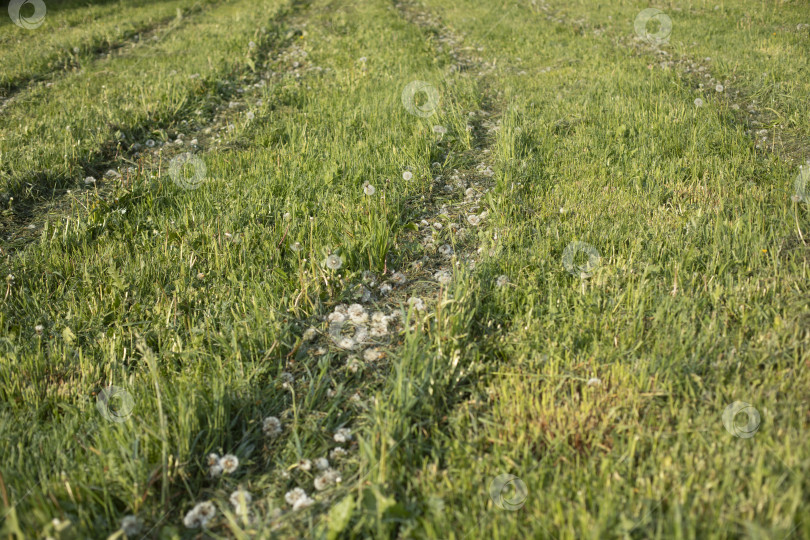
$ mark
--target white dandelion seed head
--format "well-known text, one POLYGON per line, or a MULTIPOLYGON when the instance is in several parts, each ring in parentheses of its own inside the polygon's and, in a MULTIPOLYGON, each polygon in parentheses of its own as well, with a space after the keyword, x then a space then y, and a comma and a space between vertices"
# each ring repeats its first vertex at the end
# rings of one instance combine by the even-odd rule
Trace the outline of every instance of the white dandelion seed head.
POLYGON ((295 511, 314 505, 314 500, 309 497, 305 495, 304 497, 298 499, 293 506, 292 510, 295 511))
POLYGON ((40 324, 39 324, 35 326, 34 329, 37 334, 42 334, 44 330, 44 326, 40 324))
POLYGON ((404 171, 402 174, 402 178, 407 181, 411 180, 413 178, 413 174, 409 171, 404 171))
POLYGON ((392 287, 391 285, 386 283, 387 284, 382 284, 379 289, 379 290, 382 295, 386 295, 390 293, 392 291, 392 287))
POLYGON ((434 277, 440 284, 445 285, 449 284, 452 280, 452 276, 450 272, 442 270, 435 273, 434 277))
POLYGON ((448 257, 452 256, 454 252, 453 247, 448 244, 443 244, 439 249, 440 252, 443 256, 448 257))
POLYGON ((87 185, 90 184, 94 184, 96 183, 96 179, 94 177, 90 176, 89 176, 84 179, 84 183, 87 185))
POLYGON ((362 305, 358 304, 352 304, 347 310, 350 320, 355 324, 365 324, 368 320, 368 315, 365 309, 362 305))
POLYGON ((376 323, 371 326, 370 334, 374 337, 379 338, 384 336, 388 334, 388 328, 387 321, 380 323, 376 323))
POLYGON ((323 457, 315 459, 314 464, 317 469, 322 471, 328 469, 329 467, 329 462, 327 458, 323 457))
POLYGON ((220 464, 224 473, 231 473, 235 472, 238 468, 239 464, 239 459, 235 455, 229 454, 225 454, 220 460, 220 464))
POLYGON ((407 279, 404 273, 397 271, 392 274, 391 281, 396 284, 398 285, 402 285, 406 283, 407 279))
POLYGON ((137 516, 131 515, 127 515, 122 519, 121 524, 121 529, 127 537, 134 537, 140 533, 143 527, 143 523, 137 516))
POLYGON ((145 146, 149 148, 153 148, 156 144, 154 140, 150 139, 147 139, 144 144, 145 144, 145 146))
POLYGON ((247 120, 251 121, 254 120, 255 116, 254 112, 250 111, 249 110, 246 114, 246 116, 247 120))
POLYGON ((214 504, 210 501, 207 501, 196 504, 195 508, 197 512, 200 516, 203 521, 203 526, 216 515, 216 508, 214 504))
POLYGON ((506 275, 502 275, 497 278, 496 283, 497 287, 502 287, 506 286, 509 282, 509 280, 507 276, 506 275))
POLYGON ((723 92, 724 90, 724 86, 721 84, 717 84, 715 88, 716 92, 723 92))
POLYGON ((264 419, 262 429, 264 434, 269 437, 275 437, 279 435, 282 431, 282 426, 281 422, 276 416, 271 416, 264 419))
POLYGON ((594 377, 595 378, 590 378, 587 382, 587 386, 591 387, 594 386, 600 386, 602 383, 601 379, 594 377))
POLYGON ((326 489, 329 485, 328 481, 325 475, 321 474, 314 479, 314 486, 317 491, 322 491, 326 489))
POLYGON ((376 191, 376 188, 372 185, 370 183, 366 182, 363 189, 365 194, 365 195, 370 196, 374 195, 376 191))
POLYGON ((337 270, 341 268, 343 263, 341 257, 335 254, 332 254, 327 257, 324 262, 324 266, 332 270, 337 270))
MULTIPOLYGON (((375 362, 379 360, 383 357, 383 353, 377 348, 373 347, 373 348, 366 349, 363 353, 363 359, 367 362, 375 362)), ((342 440, 337 442, 343 442, 342 440)))
POLYGON ((338 483, 342 481, 340 474, 336 471, 332 469, 327 469, 323 473, 316 477, 314 483, 316 490, 322 491, 332 485, 338 483))
POLYGON ((311 469, 312 464, 310 460, 308 459, 300 459, 297 465, 299 469, 306 471, 310 471, 311 469))
POLYGON ((424 301, 419 297, 413 297, 409 298, 408 302, 411 307, 417 311, 424 311, 426 308, 424 301))
POLYGON ((357 357, 352 357, 348 359, 347 364, 348 369, 353 373, 356 373, 362 366, 362 364, 357 357))
POLYGON ((702 107, 704 103, 702 99, 700 98, 696 98, 694 101, 695 106, 698 107, 702 107))
POLYGON ((355 333, 353 338, 358 344, 362 343, 367 340, 368 336, 368 330, 366 325, 358 325, 355 330, 355 333))
POLYGON ((289 505, 294 505, 296 501, 303 497, 307 496, 306 492, 303 489, 296 487, 285 494, 285 500, 289 505))
POLYGON ((335 343, 337 347, 346 350, 354 350, 357 346, 356 340, 351 337, 344 336, 337 339, 335 343))
POLYGON ((471 226, 477 226, 481 223, 481 218, 477 215, 473 214, 471 214, 467 216, 467 220, 471 226))
POLYGON ((317 334, 317 330, 313 327, 310 327, 304 332, 302 337, 303 341, 307 342, 311 341, 316 338, 317 334))
POLYGON ((229 500, 238 515, 247 515, 248 507, 252 501, 252 495, 247 491, 241 488, 240 488, 231 493, 229 500))
POLYGON ((329 456, 329 458, 333 460, 337 460, 347 455, 347 451, 342 447, 338 446, 330 451, 329 456))
POLYGON ((191 511, 187 512, 183 519, 183 523, 186 528, 193 529, 198 528, 202 525, 202 521, 201 517, 197 511, 195 506, 191 511))
POLYGON ((350 428, 342 427, 335 431, 334 440, 339 443, 344 443, 350 441, 352 438, 352 434, 350 428))
POLYGON ((438 134, 443 135, 447 133, 447 128, 441 125, 434 125, 432 129, 434 133, 438 134))
POLYGON ((332 313, 330 313, 327 317, 328 322, 335 324, 340 324, 345 322, 348 316, 342 312, 336 310, 332 313))

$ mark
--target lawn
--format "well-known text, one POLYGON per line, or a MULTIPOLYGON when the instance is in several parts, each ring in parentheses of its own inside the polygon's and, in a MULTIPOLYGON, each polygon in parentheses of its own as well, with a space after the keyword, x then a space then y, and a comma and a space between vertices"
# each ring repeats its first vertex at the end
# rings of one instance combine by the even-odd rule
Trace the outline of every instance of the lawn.
POLYGON ((110 0, 14 2, 0 16, 0 425, 0 539, 367 538, 805 538, 810 537, 810 180, 810 15, 805 1, 644 2, 416 0, 110 0))

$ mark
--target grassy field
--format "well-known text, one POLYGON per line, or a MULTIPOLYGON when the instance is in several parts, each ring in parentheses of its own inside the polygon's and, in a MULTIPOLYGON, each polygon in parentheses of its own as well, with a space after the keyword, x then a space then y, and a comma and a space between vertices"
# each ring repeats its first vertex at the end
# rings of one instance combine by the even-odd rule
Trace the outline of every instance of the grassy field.
POLYGON ((160 538, 706 538, 810 538, 810 142, 810 12, 806 1, 644 2, 416 0, 123 0, 49 2, 42 17, 31 0, 15 19, 15 1, 0 16, 0 425, 0 539, 160 538))

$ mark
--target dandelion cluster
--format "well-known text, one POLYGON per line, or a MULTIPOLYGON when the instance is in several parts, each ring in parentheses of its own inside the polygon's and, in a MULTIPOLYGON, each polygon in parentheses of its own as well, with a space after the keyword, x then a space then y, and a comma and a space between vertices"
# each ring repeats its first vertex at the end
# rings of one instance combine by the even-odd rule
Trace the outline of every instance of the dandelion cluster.
POLYGON ((348 316, 352 323, 357 325, 364 324, 368 321, 368 315, 364 307, 359 304, 351 304, 347 310, 348 316))
POLYGON ((330 486, 341 482, 342 478, 339 472, 333 469, 328 469, 328 468, 314 479, 314 486, 317 491, 322 491, 326 489, 330 486))
POLYGON ((216 514, 216 508, 213 503, 209 501, 205 501, 197 504, 185 516, 183 520, 184 525, 188 528, 195 528, 206 527, 216 514))
POLYGON ((209 474, 213 477, 217 477, 224 473, 229 474, 235 472, 238 468, 239 464, 239 460, 235 455, 229 454, 220 457, 215 453, 210 453, 207 458, 207 462, 209 469, 209 474))
POLYGON ((352 434, 350 429, 345 427, 340 427, 342 428, 337 429, 334 435, 334 440, 339 443, 344 443, 349 442, 352 438, 352 434))
POLYGON ((343 457, 347 454, 347 452, 343 447, 337 446, 339 447, 336 447, 330 451, 329 458, 333 460, 337 460, 343 457))
POLYGON ((377 337, 379 338, 385 336, 389 333, 388 325, 396 319, 396 314, 386 315, 378 310, 372 316, 372 323, 370 332, 373 337, 377 337))
POLYGON ((452 276, 449 271, 443 270, 435 272, 434 277, 440 284, 445 285, 449 284, 452 280, 452 276))
POLYGON ((426 307, 424 301, 419 297, 411 297, 408 301, 409 305, 416 311, 425 311, 426 307))
POLYGON ((292 506, 293 511, 311 506, 314 502, 303 489, 296 487, 285 494, 285 501, 292 506))

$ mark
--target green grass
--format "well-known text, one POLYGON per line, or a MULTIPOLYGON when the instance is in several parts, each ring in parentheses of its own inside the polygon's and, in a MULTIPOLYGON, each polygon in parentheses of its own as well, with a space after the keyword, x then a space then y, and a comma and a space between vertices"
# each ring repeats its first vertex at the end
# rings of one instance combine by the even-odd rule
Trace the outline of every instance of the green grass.
POLYGON ((810 121, 802 108, 810 96, 807 15, 798 1, 773 6, 740 0, 658 5, 674 22, 666 55, 633 38, 633 19, 647 4, 426 2, 399 6, 385 1, 223 1, 67 5, 48 14, 48 23, 73 30, 39 43, 36 30, 14 33, 16 46, 36 44, 38 63, 2 64, 0 80, 15 81, 15 96, 0 117, 0 188, 3 192, 2 300, 0 304, 0 537, 106 538, 118 534, 124 515, 137 515, 144 525, 132 538, 408 537, 425 538, 801 538, 810 536, 807 439, 810 216, 806 200, 792 201, 799 164, 810 158, 810 121), (373 294, 366 309, 400 316, 396 330, 372 340, 383 356, 375 361, 330 342, 326 318, 338 305, 356 303, 365 285, 373 294), (421 119, 403 108, 401 91, 415 79, 435 84, 441 98, 435 115, 421 119), (173 182, 167 169, 172 156, 194 150, 208 170, 201 188, 188 191, 173 182), (735 437, 723 424, 723 411, 736 400, 752 404, 762 420, 752 438, 735 437), (51 72, 55 52, 76 43, 116 49, 112 55, 86 54, 79 71, 51 72), (97 410, 98 394, 111 385, 127 391, 135 408, 120 422, 111 421, 97 410), (591 244, 601 257, 587 277, 567 270, 564 253, 575 241, 591 244), (494 478, 514 474, 527 488, 513 512, 489 496, 494 478), (329 461, 343 480, 320 492, 312 487, 318 472, 298 462, 328 456, 339 445, 348 452, 329 461), (211 500, 218 509, 206 532, 184 528, 183 517, 198 502, 211 500), (212 479, 205 457, 212 452, 239 456, 237 471, 212 479), (252 495, 250 520, 235 514, 228 497, 240 486, 252 495), (293 510, 284 495, 299 486, 315 499, 314 506, 293 510), (155 41, 111 47, 160 20, 155 41), (284 427, 276 438, 261 432, 265 417, 277 416, 284 427), (75 25, 93 9, 101 15, 89 28, 75 25), (179 135, 200 140, 199 148, 170 143, 179 135), (323 265, 329 253, 342 257, 338 271, 323 265), (452 281, 439 286, 434 271, 451 270, 452 281), (333 437, 341 426, 353 430, 349 443, 333 437), (424 298, 426 310, 408 308, 412 295, 424 298), (123 178, 100 178, 111 166, 124 172, 123 178), (314 343, 303 337, 310 326, 319 332, 314 343), (26 84, 49 74, 52 85, 26 84), (190 12, 171 24, 177 6, 190 12), (476 227, 467 218, 487 212, 476 227))
POLYGON ((90 5, 68 1, 46 7, 46 14, 41 26, 34 32, 14 25, 9 17, 0 20, 2 50, 0 58, 4 67, 0 84, 0 97, 10 94, 15 89, 32 80, 42 80, 70 69, 81 69, 94 56, 139 40, 142 33, 152 31, 178 18, 198 10, 212 2, 193 2, 189 0, 158 2, 151 0, 139 0, 135 2, 106 2, 90 5))

